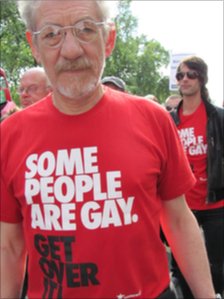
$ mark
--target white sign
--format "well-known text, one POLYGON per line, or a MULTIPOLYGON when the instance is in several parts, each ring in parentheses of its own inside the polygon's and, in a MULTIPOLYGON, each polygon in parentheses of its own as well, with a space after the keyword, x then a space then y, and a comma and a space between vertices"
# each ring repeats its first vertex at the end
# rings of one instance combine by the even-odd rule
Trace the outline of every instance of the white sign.
POLYGON ((170 57, 170 72, 169 89, 171 91, 177 91, 178 89, 176 79, 176 71, 178 66, 182 59, 188 56, 191 56, 196 54, 190 53, 180 53, 178 54, 171 54, 170 57))

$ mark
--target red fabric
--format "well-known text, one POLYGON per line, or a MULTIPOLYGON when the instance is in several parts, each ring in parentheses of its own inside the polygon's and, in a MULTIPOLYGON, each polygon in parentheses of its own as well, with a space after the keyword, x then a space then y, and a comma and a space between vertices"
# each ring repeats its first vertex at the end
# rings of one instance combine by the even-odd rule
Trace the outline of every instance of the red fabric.
POLYGON ((201 210, 212 209, 224 206, 224 200, 213 204, 206 204, 207 186, 207 174, 206 170, 207 160, 207 140, 206 135, 207 117, 205 107, 202 101, 197 110, 193 114, 189 115, 183 115, 182 108, 180 111, 180 123, 178 126, 178 130, 179 134, 190 164, 194 174, 197 180, 197 182, 194 186, 190 191, 186 193, 186 197, 189 207, 193 210, 201 210))
POLYGON ((169 273, 166 253, 159 234, 159 224, 161 200, 170 200, 186 192, 195 182, 182 148, 176 129, 167 112, 156 103, 107 89, 106 93, 99 103, 90 111, 78 116, 69 116, 60 113, 53 105, 50 97, 14 115, 2 123, 2 172, 3 188, 1 220, 8 222, 19 222, 23 220, 29 254, 29 298, 104 298, 124 298, 131 295, 137 298, 155 298, 167 287, 169 280, 169 273))

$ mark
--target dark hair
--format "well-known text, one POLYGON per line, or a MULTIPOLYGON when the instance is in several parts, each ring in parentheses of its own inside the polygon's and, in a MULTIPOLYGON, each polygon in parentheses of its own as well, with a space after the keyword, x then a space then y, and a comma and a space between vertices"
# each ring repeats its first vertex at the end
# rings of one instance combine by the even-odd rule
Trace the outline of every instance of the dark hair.
POLYGON ((198 78, 200 82, 201 86, 201 95, 203 100, 206 101, 211 102, 209 95, 208 89, 207 89, 206 85, 208 81, 208 67, 204 60, 196 56, 189 56, 191 57, 187 57, 182 60, 177 69, 177 72, 179 72, 181 67, 183 64, 187 66, 189 69, 194 70, 198 73, 199 77, 198 78))

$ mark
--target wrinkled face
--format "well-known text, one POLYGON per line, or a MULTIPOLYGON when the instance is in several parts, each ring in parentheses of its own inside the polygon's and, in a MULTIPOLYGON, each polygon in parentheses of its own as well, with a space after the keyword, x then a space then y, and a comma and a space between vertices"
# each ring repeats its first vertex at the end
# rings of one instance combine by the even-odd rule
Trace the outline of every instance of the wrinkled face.
POLYGON ((34 73, 30 72, 24 74, 20 81, 20 84, 18 90, 20 97, 20 105, 24 108, 25 108, 45 97, 50 91, 46 81, 45 75, 41 73, 34 73))
MULTIPOLYGON (((79 0, 75 1, 67 0, 62 1, 42 1, 36 12, 36 31, 42 31, 50 26, 54 29, 44 30, 44 34, 39 34, 34 36, 33 53, 36 58, 44 67, 53 88, 54 94, 62 96, 71 99, 80 99, 92 93, 98 87, 103 70, 107 53, 106 49, 107 45, 107 40, 103 26, 97 26, 97 30, 93 40, 90 42, 81 42, 78 38, 80 33, 79 29, 83 27, 82 21, 80 26, 80 21, 87 20, 91 22, 102 22, 99 9, 95 1, 89 1, 79 0), (56 33, 56 40, 61 36, 62 40, 59 44, 49 41, 56 33), (70 27, 77 24, 77 31, 70 27), (59 31, 57 30, 67 26, 69 27, 59 31)), ((92 29, 87 26, 82 33, 85 35, 91 32, 92 29)))
POLYGON ((200 82, 198 77, 196 77, 190 78, 187 74, 188 72, 192 73, 192 71, 195 72, 187 67, 185 64, 182 64, 180 70, 184 75, 184 76, 181 80, 177 81, 177 83, 179 87, 179 89, 183 96, 192 96, 196 94, 200 93, 201 87, 200 82))

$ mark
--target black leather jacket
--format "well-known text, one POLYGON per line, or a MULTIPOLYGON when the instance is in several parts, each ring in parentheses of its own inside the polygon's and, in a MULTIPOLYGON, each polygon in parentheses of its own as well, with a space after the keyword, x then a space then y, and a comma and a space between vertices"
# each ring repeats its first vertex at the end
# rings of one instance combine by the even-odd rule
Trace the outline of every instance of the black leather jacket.
MULTIPOLYGON (((207 140, 208 144, 207 157, 207 161, 208 189, 206 203, 213 203, 218 201, 224 198, 224 108, 217 107, 207 101, 203 101, 205 105, 206 111, 208 117, 207 128, 207 140)), ((172 116, 176 125, 180 123, 178 112, 182 104, 182 100, 175 111, 171 112, 171 116, 172 116)))

